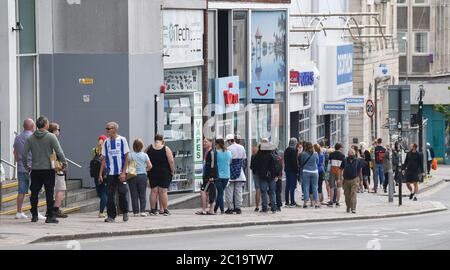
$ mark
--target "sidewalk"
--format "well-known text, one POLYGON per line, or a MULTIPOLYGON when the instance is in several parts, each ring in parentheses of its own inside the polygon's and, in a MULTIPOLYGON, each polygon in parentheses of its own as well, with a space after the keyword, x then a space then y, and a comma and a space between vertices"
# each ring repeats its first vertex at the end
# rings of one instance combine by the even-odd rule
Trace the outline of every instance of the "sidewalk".
MULTIPOLYGON (((424 182, 420 183, 419 186, 419 192, 418 196, 420 197, 420 194, 428 191, 446 182, 446 181, 450 181, 450 165, 439 165, 438 170, 434 171, 435 170, 431 170, 431 177, 424 180, 424 182)), ((409 197, 410 192, 407 187, 405 183, 404 183, 402 187, 402 197, 409 197)), ((384 193, 382 189, 378 190, 378 195, 383 196, 388 196, 388 194, 384 193)), ((395 187, 395 191, 397 191, 393 196, 398 198, 398 187, 395 187)))
MULTIPOLYGON (((357 214, 347 214, 343 195, 340 208, 333 208, 323 207, 319 209, 283 208, 281 213, 273 214, 254 213, 252 208, 243 209, 243 215, 230 215, 200 216, 194 214, 196 210, 191 209, 173 210, 171 216, 136 217, 130 216, 130 220, 124 223, 119 215, 113 224, 104 224, 103 219, 97 218, 97 213, 73 214, 66 219, 60 219, 60 224, 46 224, 42 221, 33 224, 28 220, 14 220, 14 217, 2 216, 0 222, 0 249, 6 249, 12 245, 21 245, 30 243, 54 241, 63 241, 103 237, 135 235, 209 229, 240 227, 244 226, 265 225, 352 220, 361 219, 369 219, 393 217, 430 213, 447 210, 443 203, 418 199, 417 203, 404 198, 403 206, 399 207, 397 198, 393 203, 387 203, 387 196, 381 196, 371 193, 358 194, 357 214)), ((445 168, 441 165, 442 171, 435 172, 434 180, 429 183, 438 183, 450 177, 450 165, 445 168)))

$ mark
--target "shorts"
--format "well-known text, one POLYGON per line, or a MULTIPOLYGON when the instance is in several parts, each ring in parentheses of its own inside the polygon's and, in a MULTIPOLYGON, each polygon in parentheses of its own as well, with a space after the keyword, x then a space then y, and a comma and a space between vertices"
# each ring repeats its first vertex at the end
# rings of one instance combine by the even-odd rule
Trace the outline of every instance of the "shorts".
POLYGON ((253 181, 255 189, 260 189, 260 184, 261 180, 258 175, 253 174, 253 181))
POLYGON ((337 186, 338 188, 342 187, 342 180, 340 175, 332 173, 330 173, 329 180, 330 189, 331 188, 335 188, 337 186), (340 180, 340 184, 337 184, 338 180, 340 180))
POLYGON ((65 175, 61 175, 55 174, 55 191, 65 191, 67 190, 65 178, 65 175))
POLYGON ((22 194, 28 194, 30 185, 30 176, 28 173, 24 172, 18 172, 18 194, 24 195, 22 194))
POLYGON ((203 183, 201 187, 201 191, 202 191, 208 194, 209 202, 209 204, 213 204, 215 202, 216 198, 216 189, 215 184, 214 182, 210 182, 207 180, 203 180, 203 183), (209 185, 207 184, 209 183, 209 185))

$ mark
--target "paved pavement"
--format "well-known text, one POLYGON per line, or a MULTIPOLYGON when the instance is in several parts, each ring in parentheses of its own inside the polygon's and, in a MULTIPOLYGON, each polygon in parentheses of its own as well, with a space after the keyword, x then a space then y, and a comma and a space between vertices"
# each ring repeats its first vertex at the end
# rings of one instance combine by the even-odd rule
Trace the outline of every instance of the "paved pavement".
MULTIPOLYGON (((16 221, 11 217, 1 217, 0 224, 0 249, 8 249, 13 246, 24 245, 33 242, 76 240, 92 238, 118 236, 143 235, 174 232, 231 228, 241 228, 245 226, 272 225, 299 223, 341 221, 360 219, 370 219, 422 214, 447 210, 446 206, 431 196, 419 195, 419 201, 415 202, 406 199, 403 206, 399 207, 397 198, 393 203, 387 203, 387 197, 377 194, 358 194, 357 214, 346 214, 344 205, 339 208, 305 209, 297 208, 283 208, 282 213, 272 214, 255 213, 251 208, 244 209, 242 215, 229 215, 201 216, 195 215, 193 210, 173 210, 171 216, 142 217, 131 217, 129 221, 125 223, 118 218, 115 224, 105 224, 103 220, 96 217, 96 213, 70 215, 69 219, 60 219, 60 224, 50 225, 41 222, 34 225, 27 220, 16 221)), ((450 167, 441 167, 442 171, 428 184, 437 183, 450 175, 450 167)), ((447 184, 442 184, 435 187, 439 189, 447 184)), ((368 224, 373 223, 369 220, 368 224)))

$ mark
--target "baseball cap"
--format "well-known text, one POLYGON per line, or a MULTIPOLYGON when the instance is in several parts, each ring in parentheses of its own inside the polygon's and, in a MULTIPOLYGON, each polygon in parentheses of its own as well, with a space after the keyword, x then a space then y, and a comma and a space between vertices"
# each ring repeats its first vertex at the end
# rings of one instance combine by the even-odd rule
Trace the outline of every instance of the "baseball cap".
POLYGON ((226 141, 233 140, 235 139, 235 136, 232 134, 228 134, 226 137, 226 141))

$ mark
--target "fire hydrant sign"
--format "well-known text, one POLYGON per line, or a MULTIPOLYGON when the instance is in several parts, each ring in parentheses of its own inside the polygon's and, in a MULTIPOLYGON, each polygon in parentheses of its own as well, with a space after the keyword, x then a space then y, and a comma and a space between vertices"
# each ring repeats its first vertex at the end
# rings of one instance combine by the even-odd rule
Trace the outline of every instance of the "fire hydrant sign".
POLYGON ((275 101, 275 82, 263 81, 258 81, 260 82, 255 82, 252 84, 251 95, 252 103, 255 104, 273 104, 275 101))

